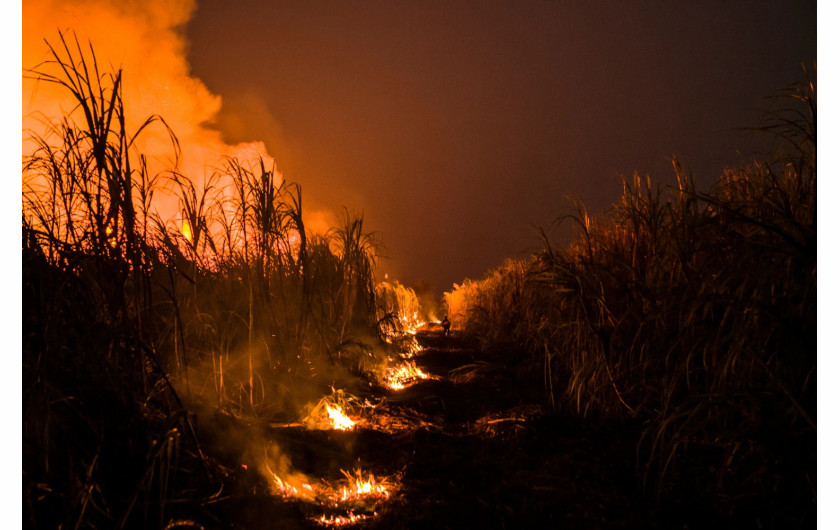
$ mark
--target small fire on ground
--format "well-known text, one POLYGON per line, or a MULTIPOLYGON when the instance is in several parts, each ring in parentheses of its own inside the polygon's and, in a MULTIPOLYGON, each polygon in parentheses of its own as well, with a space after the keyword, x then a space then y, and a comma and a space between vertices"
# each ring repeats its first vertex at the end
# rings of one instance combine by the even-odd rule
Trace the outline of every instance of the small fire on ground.
POLYGON ((346 431, 354 429, 357 425, 357 421, 348 416, 347 411, 351 404, 359 399, 354 396, 345 393, 342 389, 334 390, 332 394, 324 397, 318 403, 311 407, 307 415, 303 418, 302 422, 308 429, 327 430, 342 430, 346 431))
POLYGON ((420 370, 413 361, 408 361, 397 366, 386 368, 383 378, 385 386, 393 390, 401 390, 421 379, 429 379, 429 375, 420 370))
POLYGON ((397 487, 393 480, 386 478, 377 478, 371 473, 364 473, 359 467, 352 473, 342 470, 343 480, 331 482, 324 481, 313 484, 305 482, 299 474, 284 478, 274 473, 269 466, 265 466, 274 482, 274 493, 284 498, 316 504, 332 511, 338 510, 343 513, 324 514, 312 520, 325 526, 343 526, 356 523, 376 516, 375 508, 380 503, 389 499, 397 487))
POLYGON ((320 484, 311 484, 291 479, 284 479, 267 468, 274 480, 275 493, 286 498, 293 498, 301 500, 315 501, 320 504, 336 507, 351 503, 387 500, 391 495, 395 485, 390 479, 384 478, 377 479, 371 472, 366 474, 358 467, 353 474, 343 470, 341 471, 345 478, 337 483, 330 483, 325 481, 320 484))
POLYGON ((363 514, 357 515, 350 510, 347 515, 329 515, 331 516, 323 515, 317 519, 312 519, 316 522, 324 526, 335 527, 346 526, 353 525, 376 516, 376 512, 374 512, 372 516, 363 514))
POLYGON ((340 430, 350 430, 355 426, 355 422, 347 416, 339 406, 332 406, 328 404, 325 407, 329 418, 334 428, 340 430))

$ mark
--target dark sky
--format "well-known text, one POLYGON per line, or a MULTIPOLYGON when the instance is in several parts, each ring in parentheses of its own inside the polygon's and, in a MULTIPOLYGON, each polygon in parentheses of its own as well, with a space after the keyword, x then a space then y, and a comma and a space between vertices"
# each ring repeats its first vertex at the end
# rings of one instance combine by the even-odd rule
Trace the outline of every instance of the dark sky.
POLYGON ((364 212, 367 229, 379 232, 390 257, 378 269, 408 283, 421 278, 432 282, 439 293, 467 277, 478 278, 489 269, 537 246, 536 230, 570 210, 570 198, 580 199, 595 213, 619 198, 619 174, 646 173, 663 183, 673 183, 670 159, 675 154, 707 186, 726 164, 755 149, 758 141, 738 129, 757 124, 767 97, 802 78, 801 62, 811 66, 816 59, 816 1, 598 1, 318 2, 199 0, 197 12, 187 28, 192 72, 225 102, 216 125, 230 142, 263 140, 286 178, 303 185, 305 206, 337 210, 344 206, 364 212))

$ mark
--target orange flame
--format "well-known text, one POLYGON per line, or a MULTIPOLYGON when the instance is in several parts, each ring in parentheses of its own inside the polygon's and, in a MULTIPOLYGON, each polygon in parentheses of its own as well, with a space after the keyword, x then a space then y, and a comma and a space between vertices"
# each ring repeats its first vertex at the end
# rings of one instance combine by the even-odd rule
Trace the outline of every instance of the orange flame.
MULTIPOLYGON (((346 516, 340 516, 333 515, 329 517, 323 515, 319 518, 313 520, 316 522, 325 526, 331 526, 335 527, 355 524, 359 522, 371 518, 367 515, 356 515, 350 510, 346 516)), ((378 515, 374 511, 374 516, 378 515)))
POLYGON ((192 242, 192 232, 188 221, 184 220, 182 223, 181 232, 183 235, 187 240, 187 241, 192 242))
POLYGON ((275 483, 275 491, 285 498, 314 499, 314 491, 312 486, 307 483, 300 483, 299 487, 271 472, 270 468, 269 468, 275 483))
POLYGON ((343 470, 342 471, 348 482, 348 486, 343 486, 340 496, 333 496, 332 500, 343 502, 362 499, 387 499, 390 495, 387 485, 384 481, 377 481, 373 474, 368 474, 367 478, 363 477, 361 469, 357 468, 354 476, 343 470))
POLYGON ((342 389, 337 390, 333 390, 333 394, 325 396, 315 405, 310 407, 307 415, 302 419, 302 423, 309 429, 326 430, 330 429, 345 430, 351 430, 358 424, 346 414, 346 409, 350 404, 350 402, 358 399, 347 394, 342 389))
POLYGON ((304 481, 305 476, 295 473, 285 478, 275 474, 267 464, 266 467, 273 482, 275 494, 287 499, 302 501, 327 507, 332 511, 339 510, 346 512, 341 515, 324 515, 310 520, 326 526, 344 526, 377 516, 374 510, 380 502, 388 500, 396 487, 395 483, 386 478, 377 479, 371 472, 366 474, 358 467, 353 474, 343 470, 344 479, 336 482, 323 481, 319 484, 310 484, 304 481), (363 512, 358 514, 353 512, 363 512))
POLYGON ((328 414, 330 421, 332 422, 333 428, 341 430, 350 430, 355 426, 355 422, 347 416, 344 413, 340 406, 332 406, 329 404, 325 404, 325 408, 328 414))
POLYGON ((425 373, 417 367, 413 361, 409 361, 397 367, 391 367, 386 370, 384 376, 384 385, 393 390, 400 390, 405 388, 420 379, 428 379, 429 375, 425 373))

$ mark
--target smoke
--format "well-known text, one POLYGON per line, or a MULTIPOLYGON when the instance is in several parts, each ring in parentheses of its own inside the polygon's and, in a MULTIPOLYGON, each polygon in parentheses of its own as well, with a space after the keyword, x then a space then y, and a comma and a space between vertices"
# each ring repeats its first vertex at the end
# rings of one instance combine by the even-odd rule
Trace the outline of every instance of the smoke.
MULTIPOLYGON (((248 142, 229 146, 212 126, 222 104, 220 96, 212 94, 201 80, 191 76, 187 56, 188 45, 182 30, 197 6, 193 0, 152 0, 141 2, 114 0, 26 0, 23 4, 22 47, 24 69, 31 69, 51 58, 47 42, 55 48, 60 48, 59 31, 63 33, 72 49, 75 45, 74 34, 88 58, 92 46, 101 73, 121 69, 123 73, 123 93, 128 131, 132 132, 151 115, 161 116, 177 138, 181 149, 180 172, 197 183, 201 183, 225 155, 250 163, 258 157, 269 158, 263 142, 248 142)), ((44 134, 44 120, 55 121, 71 112, 75 105, 69 92, 54 84, 24 78, 22 95, 23 119, 23 151, 26 155, 32 151, 27 139, 32 133, 44 134)), ((138 147, 149 159, 152 172, 173 169, 175 158, 169 134, 163 126, 147 128, 139 139, 138 147)), ((173 203, 157 207, 165 218, 175 214, 173 203)))

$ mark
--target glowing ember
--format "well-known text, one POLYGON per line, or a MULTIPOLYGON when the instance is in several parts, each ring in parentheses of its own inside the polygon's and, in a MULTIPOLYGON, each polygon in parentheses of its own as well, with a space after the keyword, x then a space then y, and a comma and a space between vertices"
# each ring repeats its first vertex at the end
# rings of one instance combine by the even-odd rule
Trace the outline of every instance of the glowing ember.
POLYGON ((340 406, 333 406, 329 404, 325 404, 325 408, 331 422, 332 422, 333 428, 341 430, 350 430, 355 426, 355 422, 347 416, 344 413, 340 406))
POLYGON ((387 387, 394 390, 398 390, 403 389, 419 379, 428 379, 429 375, 417 368, 414 362, 410 361, 403 364, 397 367, 391 367, 386 370, 384 377, 384 382, 387 387))

